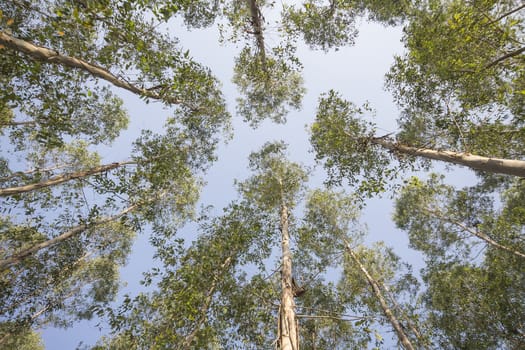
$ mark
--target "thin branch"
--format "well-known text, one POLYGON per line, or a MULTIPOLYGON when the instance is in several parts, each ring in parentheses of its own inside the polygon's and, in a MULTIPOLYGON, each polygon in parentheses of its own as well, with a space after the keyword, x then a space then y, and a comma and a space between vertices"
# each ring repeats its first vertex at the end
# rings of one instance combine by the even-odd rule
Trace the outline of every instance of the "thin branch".
POLYGON ((126 161, 128 162, 113 163, 96 167, 83 171, 58 175, 46 180, 37 183, 21 186, 6 188, 0 188, 0 196, 7 196, 19 194, 28 192, 44 188, 53 186, 67 182, 72 180, 86 177, 97 174, 100 174, 119 167, 126 165, 133 164, 137 163, 133 161, 126 161))
POLYGON ((492 67, 496 65, 502 61, 512 57, 517 56, 524 52, 525 52, 525 47, 522 47, 518 49, 510 52, 494 60, 488 64, 484 66, 484 69, 487 69, 492 67))
POLYGON ((501 20, 502 19, 516 12, 520 11, 520 10, 525 8, 525 4, 524 4, 520 6, 507 12, 503 14, 497 18, 488 23, 490 25, 501 20))
POLYGON ((441 212, 437 211, 427 208, 421 208, 426 212, 436 217, 441 220, 448 222, 477 237, 490 245, 499 249, 504 250, 513 254, 521 258, 525 258, 525 254, 519 251, 513 249, 497 242, 491 238, 486 234, 477 230, 471 228, 458 221, 449 218, 444 216, 441 212))
POLYGON ((349 322, 353 322, 361 320, 368 319, 368 317, 362 316, 352 316, 352 318, 346 318, 327 315, 315 315, 297 314, 296 316, 297 318, 318 319, 331 319, 341 321, 349 322))
POLYGON ((64 168, 69 166, 69 164, 59 164, 54 166, 46 168, 37 168, 24 171, 18 171, 13 173, 8 176, 1 178, 0 177, 0 182, 4 182, 14 179, 12 178, 22 177, 36 173, 45 173, 64 168))
POLYGON ((35 121, 11 121, 4 123, 0 123, 1 126, 11 127, 22 126, 26 126, 30 125, 33 126, 37 124, 37 122, 35 121))
POLYGON ((199 311, 200 313, 199 317, 193 329, 185 338, 179 349, 191 349, 191 345, 197 333, 200 329, 202 325, 207 319, 206 314, 210 306, 216 288, 218 284, 220 275, 224 273, 229 267, 232 259, 231 256, 228 256, 220 267, 219 272, 215 274, 215 275, 209 289, 206 294, 206 298, 199 311))
POLYGON ((121 217, 138 208, 139 204, 134 204, 113 216, 100 219, 90 223, 78 225, 56 237, 35 245, 29 248, 24 249, 21 251, 4 259, 0 259, 0 270, 7 268, 11 265, 20 263, 24 259, 33 254, 41 250, 55 245, 81 233, 88 229, 115 221, 121 217))

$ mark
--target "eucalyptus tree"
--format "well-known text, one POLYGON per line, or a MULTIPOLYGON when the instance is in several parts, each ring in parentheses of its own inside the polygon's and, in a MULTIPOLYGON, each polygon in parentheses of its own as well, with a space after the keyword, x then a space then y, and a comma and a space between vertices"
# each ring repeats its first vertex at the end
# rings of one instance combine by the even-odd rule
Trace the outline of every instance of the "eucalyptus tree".
POLYGON ((156 250, 156 256, 162 264, 162 268, 154 268, 147 273, 144 281, 145 285, 156 284, 156 289, 150 293, 127 298, 119 309, 113 312, 109 322, 115 333, 111 338, 101 339, 100 348, 123 349, 186 349, 212 347, 220 344, 234 346, 242 341, 249 348, 260 348, 262 344, 260 334, 274 323, 270 313, 256 312, 255 292, 272 292, 268 287, 268 281, 260 280, 256 289, 252 290, 251 285, 241 267, 252 264, 257 264, 271 253, 266 231, 274 228, 264 226, 268 223, 261 213, 245 202, 237 202, 226 207, 222 216, 214 218, 201 217, 199 221, 199 234, 189 246, 180 238, 160 227, 158 236, 151 240, 156 250))
POLYGON ((259 349, 274 346, 285 349, 291 343, 295 348, 344 349, 355 347, 366 347, 370 337, 365 328, 374 319, 352 314, 344 292, 338 291, 335 284, 326 281, 327 267, 337 267, 341 262, 343 244, 337 238, 356 224, 358 211, 353 198, 323 190, 313 190, 303 197, 307 176, 303 167, 286 159, 285 145, 279 142, 266 144, 260 151, 250 155, 251 177, 238 183, 240 198, 225 208, 221 216, 211 218, 206 215, 200 219, 199 234, 190 244, 161 227, 152 242, 157 250, 157 257, 162 263, 162 268, 153 269, 146 275, 144 283, 157 285, 155 291, 128 298, 110 317, 113 335, 101 340, 96 348, 162 349, 166 348, 187 349, 198 347, 259 349), (304 197, 305 210, 302 219, 293 214, 304 197))
MULTIPOLYGON (((4 323, 10 330, 2 333, 2 347, 11 343, 18 331, 49 324, 68 327, 75 319, 91 318, 93 310, 112 300, 119 286, 118 267, 125 263, 136 231, 151 223, 170 226, 176 225, 190 216, 198 195, 200 184, 198 177, 214 158, 215 146, 229 125, 229 118, 218 82, 207 68, 195 62, 172 35, 159 29, 169 18, 172 2, 40 1, 4 1, 0 6, 0 131, 4 137, 0 163, 1 199, 0 237, 1 285, 0 312, 4 323), (121 98, 115 94, 123 89, 146 101, 159 101, 174 110, 164 133, 157 135, 147 131, 134 143, 134 150, 112 163, 104 165, 95 150, 98 145, 111 143, 128 124, 128 117, 121 98)), ((178 11, 195 10, 183 5, 178 11)))
POLYGON ((386 78, 386 84, 402 111, 398 121, 399 132, 378 136, 376 125, 367 119, 368 108, 360 108, 344 100, 333 91, 321 97, 316 121, 312 128, 312 140, 318 159, 324 161, 335 182, 347 177, 353 183, 361 182, 363 190, 375 192, 383 190, 386 184, 393 180, 399 169, 413 163, 411 159, 423 160, 424 169, 428 159, 467 166, 484 178, 501 178, 505 184, 511 177, 493 176, 501 174, 524 177, 525 165, 523 158, 523 83, 524 79, 523 46, 524 30, 522 4, 518 1, 476 1, 470 2, 429 0, 414 3, 404 9, 404 42, 407 52, 397 58, 386 78))
MULTIPOLYGON (((329 190, 314 190, 309 193, 299 237, 300 256, 312 272, 316 271, 312 266, 322 270, 327 266, 343 268, 336 287, 338 302, 346 314, 352 314, 358 317, 358 327, 347 335, 354 337, 354 341, 360 339, 366 343, 371 341, 372 328, 376 325, 386 325, 394 330, 399 343, 406 349, 424 347, 429 340, 428 335, 423 335, 419 330, 416 311, 417 306, 410 298, 414 297, 418 289, 418 285, 411 273, 410 266, 403 264, 399 257, 381 241, 368 248, 362 243, 365 233, 364 229, 359 223, 359 212, 360 202, 357 196, 329 190), (355 330, 361 333, 356 335, 355 330)), ((383 337, 379 330, 374 330, 374 338, 377 345, 383 344, 383 337)), ((352 346, 359 346, 358 342, 352 346)))
POLYGON ((249 167, 255 173, 252 177, 239 184, 240 192, 249 200, 254 201, 261 210, 278 219, 281 236, 281 301, 279 306, 277 348, 282 349, 299 349, 299 332, 294 299, 294 285, 292 271, 292 255, 290 245, 289 219, 290 211, 294 209, 307 179, 306 172, 298 164, 290 162, 285 159, 285 146, 282 142, 264 145, 260 152, 250 154, 249 167))
POLYGON ((398 136, 400 142, 416 147, 441 149, 498 158, 523 159, 523 118, 525 66, 524 55, 524 26, 523 5, 521 1, 490 1, 480 0, 471 2, 453 1, 428 1, 413 12, 405 28, 403 41, 407 49, 406 55, 398 56, 387 77, 387 86, 403 111, 400 121, 401 131, 398 136))
POLYGON ((425 254, 427 265, 422 274, 428 288, 423 294, 423 299, 429 311, 428 322, 436 330, 435 337, 438 346, 445 348, 512 349, 523 347, 524 323, 523 316, 525 295, 523 294, 524 280, 523 271, 525 267, 523 231, 524 224, 523 217, 523 181, 517 180, 496 199, 502 206, 495 205, 494 194, 487 194, 482 185, 458 190, 444 184, 441 177, 433 175, 426 182, 413 178, 406 184, 396 202, 395 220, 397 225, 408 232, 411 246, 425 254))

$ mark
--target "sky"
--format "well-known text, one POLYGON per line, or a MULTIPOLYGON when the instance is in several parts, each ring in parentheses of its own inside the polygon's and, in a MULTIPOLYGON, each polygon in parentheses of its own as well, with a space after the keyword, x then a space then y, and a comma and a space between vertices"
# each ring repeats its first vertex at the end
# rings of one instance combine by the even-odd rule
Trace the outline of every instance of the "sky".
MULTIPOLYGON (((312 51, 306 47, 300 47, 297 54, 304 66, 303 74, 307 92, 304 97, 302 110, 289 113, 287 124, 281 125, 263 122, 259 128, 253 129, 243 122, 240 117, 234 116, 234 138, 227 143, 220 146, 217 160, 207 173, 205 179, 207 183, 202 192, 200 205, 215 207, 218 213, 228 203, 237 197, 232 181, 248 177, 248 155, 268 141, 283 140, 289 144, 289 152, 291 160, 314 166, 314 158, 309 141, 308 127, 314 119, 319 96, 330 89, 338 90, 343 96, 359 105, 367 101, 377 110, 376 122, 381 133, 395 132, 398 113, 390 95, 383 87, 384 76, 393 62, 393 55, 402 53, 401 28, 385 27, 363 21, 359 27, 359 35, 354 46, 327 53, 320 51, 312 51)), ((234 57, 239 48, 230 45, 222 46, 218 44, 218 32, 214 29, 188 31, 174 27, 172 32, 179 33, 182 48, 189 49, 195 60, 209 67, 222 83, 230 111, 235 114, 236 87, 231 83, 234 57)), ((413 264, 416 270, 422 267, 421 256, 409 248, 406 235, 396 229, 391 221, 392 203, 387 194, 384 198, 370 200, 362 216, 362 221, 368 228, 367 243, 382 240, 406 261, 413 264)), ((164 119, 171 113, 157 103, 146 104, 135 96, 120 90, 115 91, 123 97, 131 118, 130 126, 116 143, 100 152, 108 162, 119 160, 119 154, 129 154, 130 143, 139 135, 141 129, 147 128, 161 131, 164 119)), ((99 320, 82 322, 69 329, 46 329, 42 332, 46 350, 73 349, 81 342, 92 345, 110 329, 107 325, 96 326, 99 320)), ((153 251, 147 242, 148 232, 144 232, 138 237, 128 264, 122 269, 122 279, 128 284, 122 289, 121 296, 127 293, 133 296, 142 288, 139 283, 143 272, 153 265, 152 257, 153 251)), ((320 167, 312 174, 311 187, 321 187, 324 179, 324 173, 320 167)), ((271 32, 267 40, 272 41, 271 32)))

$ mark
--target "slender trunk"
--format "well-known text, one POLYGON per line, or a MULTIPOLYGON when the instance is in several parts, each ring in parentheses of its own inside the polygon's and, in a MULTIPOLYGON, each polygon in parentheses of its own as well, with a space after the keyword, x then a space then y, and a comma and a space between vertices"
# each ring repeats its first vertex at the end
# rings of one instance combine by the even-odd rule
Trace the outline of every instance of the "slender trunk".
POLYGON ((256 0, 248 0, 250 8, 251 19, 251 23, 253 28, 253 32, 251 32, 255 37, 261 60, 262 69, 265 73, 267 71, 266 62, 266 57, 264 39, 263 35, 262 20, 262 16, 256 0))
POLYGON ((208 310, 212 300, 213 296, 221 275, 228 269, 231 263, 231 256, 226 258, 224 262, 220 267, 217 273, 214 277, 209 289, 208 289, 205 300, 200 309, 200 314, 198 319, 193 329, 185 338, 179 349, 191 349, 191 345, 197 333, 200 329, 202 325, 207 319, 206 314, 208 310))
POLYGON ((491 24, 492 24, 499 21, 504 18, 514 13, 519 11, 524 8, 525 8, 525 4, 522 5, 507 12, 503 14, 497 18, 490 22, 488 23, 491 24))
POLYGON ((445 151, 423 148, 412 147, 393 142, 383 138, 372 138, 371 142, 394 152, 413 156, 442 161, 465 166, 480 171, 523 177, 525 177, 525 161, 521 160, 516 160, 486 157, 465 153, 461 153, 450 151, 445 151))
POLYGON ((84 71, 94 76, 107 81, 115 86, 119 87, 141 96, 163 101, 172 104, 181 104, 182 101, 174 97, 164 97, 145 88, 140 88, 126 81, 119 78, 104 68, 95 64, 90 63, 78 58, 63 55, 56 51, 45 47, 39 46, 27 41, 16 38, 0 30, 0 43, 10 48, 28 55, 32 58, 38 61, 62 65, 67 67, 84 71))
POLYGON ((391 310, 388 306, 385 299, 382 294, 379 286, 377 282, 368 272, 366 268, 362 264, 355 253, 353 251, 349 243, 345 242, 347 252, 356 263, 359 267, 362 272, 365 276, 372 288, 375 295, 380 303, 382 309, 385 315, 391 324, 395 331, 397 335, 400 342, 406 350, 415 350, 409 339, 405 333, 400 323, 391 310))
POLYGON ((0 270, 14 264, 20 263, 25 258, 45 248, 55 245, 81 233, 92 227, 102 225, 116 220, 134 210, 140 205, 134 204, 114 216, 108 217, 86 224, 79 225, 63 233, 56 237, 35 245, 29 248, 27 248, 5 259, 0 260, 0 270))
POLYGON ((279 348, 282 350, 299 350, 298 325, 295 313, 295 305, 292 287, 292 260, 290 247, 289 243, 290 239, 288 228, 289 223, 288 210, 287 206, 282 203, 280 210, 280 227, 282 239, 282 257, 281 280, 282 295, 281 296, 281 303, 279 311, 279 348))
POLYGON ((425 341, 422 336, 418 329, 416 327, 411 321, 409 316, 405 313, 396 300, 390 291, 389 287, 385 284, 381 282, 381 286, 385 291, 389 297, 390 300, 394 306, 395 309, 397 309, 404 319, 407 325, 414 334, 419 341, 421 346, 425 349, 429 349, 426 346, 422 345, 425 341))
POLYGON ((35 125, 38 123, 34 121, 11 121, 9 122, 8 122, 0 124, 2 126, 13 127, 20 126, 35 125))
POLYGON ((525 52, 525 47, 523 47, 508 53, 494 60, 486 65, 485 66, 484 68, 486 69, 492 67, 505 60, 521 54, 521 53, 525 52))
POLYGON ((444 216, 439 212, 426 208, 422 209, 429 214, 434 216, 441 220, 448 222, 475 236, 484 241, 495 248, 500 249, 515 255, 521 258, 525 258, 525 253, 518 251, 497 242, 484 233, 477 230, 471 228, 458 221, 449 218, 444 216))
POLYGON ((68 173, 60 175, 55 176, 43 181, 36 183, 27 185, 0 189, 0 196, 7 196, 19 194, 28 192, 64 183, 72 180, 86 177, 97 174, 103 173, 110 170, 117 168, 124 165, 135 164, 137 162, 130 161, 128 162, 113 163, 92 168, 84 171, 80 171, 72 173, 68 173))

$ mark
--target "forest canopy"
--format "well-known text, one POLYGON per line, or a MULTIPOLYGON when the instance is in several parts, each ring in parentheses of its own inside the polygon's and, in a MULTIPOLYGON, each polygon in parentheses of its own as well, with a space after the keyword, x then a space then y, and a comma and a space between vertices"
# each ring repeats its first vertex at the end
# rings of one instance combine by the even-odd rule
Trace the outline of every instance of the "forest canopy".
MULTIPOLYGON (((103 325, 97 339, 79 339, 81 349, 389 349, 524 349, 525 343, 525 5, 515 0, 440 1, 310 0, 278 3, 264 0, 203 1, 9 0, 0 2, 0 349, 44 349, 47 329, 72 329, 87 320, 103 325), (324 81, 326 91, 308 101, 311 84, 303 70, 311 52, 317 52, 316 69, 343 71, 345 67, 327 67, 323 59, 357 45, 361 27, 370 24, 401 33, 402 50, 394 55, 382 83, 394 103, 388 115, 397 115, 395 130, 385 131, 381 125, 386 119, 372 102, 363 102, 324 81), (239 142, 244 124, 254 132, 271 124, 287 125, 289 116, 311 113, 307 130, 294 129, 286 140, 248 140, 242 147, 251 154, 244 160, 229 158, 224 152, 227 142, 239 142), (209 40, 231 48, 230 71, 203 62, 185 46, 194 31, 210 36, 209 40), (399 237, 397 246, 371 241, 363 214, 378 201, 391 205, 392 218, 376 218, 391 225, 379 235, 399 237), (232 169, 231 192, 208 186, 217 167, 232 169), (287 143, 301 133, 308 133, 314 164, 287 143), (124 281, 120 271, 135 258, 142 269, 134 281, 124 281), (224 207, 211 208, 202 198, 225 194, 224 207), (122 294, 124 283, 140 281, 142 288, 122 294), (230 77, 237 90, 233 95, 223 77, 230 77), (141 250, 153 250, 152 260, 136 253, 141 250)), ((210 45, 208 62, 216 59, 210 45)))

